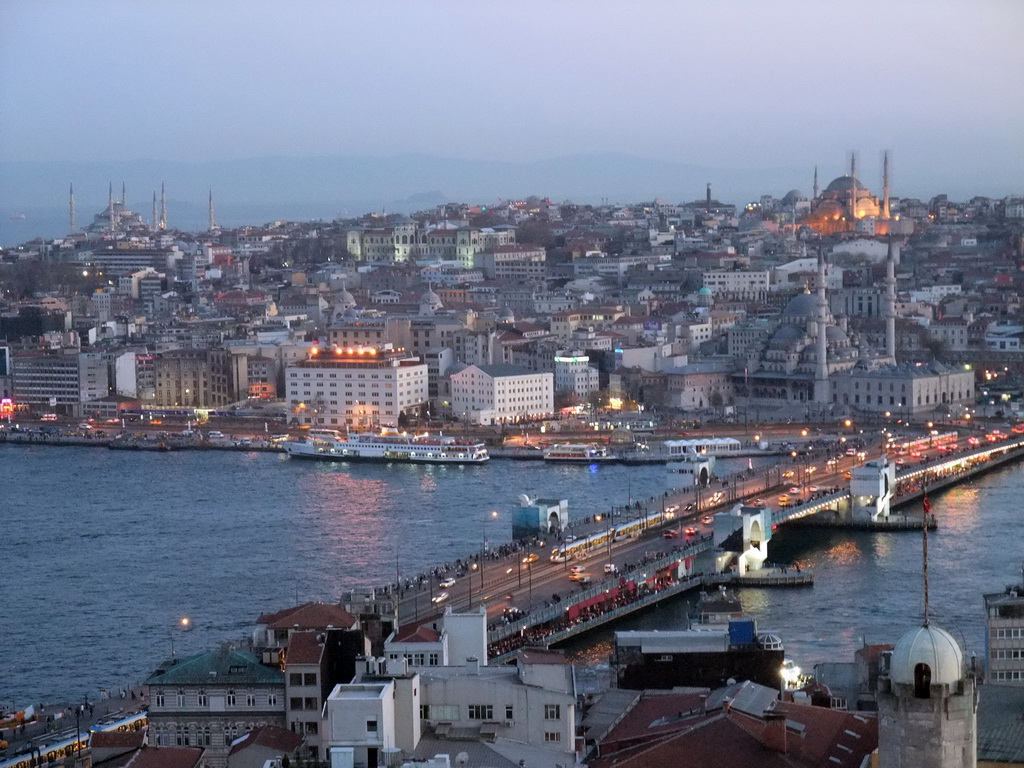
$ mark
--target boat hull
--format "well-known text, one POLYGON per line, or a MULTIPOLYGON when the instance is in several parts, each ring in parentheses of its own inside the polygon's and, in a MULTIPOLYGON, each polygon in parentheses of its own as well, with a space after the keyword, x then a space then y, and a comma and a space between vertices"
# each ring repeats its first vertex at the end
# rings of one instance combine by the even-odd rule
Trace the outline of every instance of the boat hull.
POLYGON ((468 458, 424 457, 413 456, 397 457, 393 456, 347 455, 317 452, 295 451, 285 448, 286 454, 291 458, 306 460, 333 462, 398 463, 421 464, 465 464, 474 465, 486 463, 490 457, 468 458))

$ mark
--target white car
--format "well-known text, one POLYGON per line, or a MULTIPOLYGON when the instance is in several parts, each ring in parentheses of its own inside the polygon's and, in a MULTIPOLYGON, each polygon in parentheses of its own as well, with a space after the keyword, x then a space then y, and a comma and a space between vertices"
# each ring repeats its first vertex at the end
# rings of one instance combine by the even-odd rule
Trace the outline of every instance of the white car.
POLYGON ((431 599, 434 604, 440 604, 447 600, 449 596, 447 592, 443 592, 431 599))
POLYGON ((454 578, 449 577, 439 582, 439 587, 446 589, 450 588, 455 585, 456 582, 454 578))
POLYGON ((609 563, 604 566, 604 572, 607 574, 614 574, 618 573, 618 568, 615 564, 609 563))

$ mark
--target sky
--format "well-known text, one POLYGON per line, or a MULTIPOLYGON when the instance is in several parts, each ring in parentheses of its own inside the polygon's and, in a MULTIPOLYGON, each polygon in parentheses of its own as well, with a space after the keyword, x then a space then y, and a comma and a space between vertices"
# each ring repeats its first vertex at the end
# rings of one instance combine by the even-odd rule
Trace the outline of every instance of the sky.
POLYGON ((921 0, 830 2, 818 0, 586 0, 447 1, 237 0, 3 0, 0 9, 0 161, 222 160, 268 156, 387 156, 416 153, 445 158, 526 162, 576 154, 623 153, 661 160, 728 167, 821 166, 823 182, 843 172, 853 149, 874 179, 883 147, 893 152, 893 169, 906 188, 947 178, 975 178, 994 195, 1024 192, 1024 45, 1024 3, 1017 0, 921 0))

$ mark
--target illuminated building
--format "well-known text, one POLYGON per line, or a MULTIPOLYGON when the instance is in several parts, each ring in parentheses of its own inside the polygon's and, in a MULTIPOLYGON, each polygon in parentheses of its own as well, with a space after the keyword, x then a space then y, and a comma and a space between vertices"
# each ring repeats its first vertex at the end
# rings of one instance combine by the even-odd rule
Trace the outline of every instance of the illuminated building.
POLYGON ((386 344, 381 346, 313 347, 308 359, 289 366, 286 372, 286 397, 296 423, 315 427, 368 429, 399 426, 399 416, 416 416, 428 399, 428 366, 406 350, 386 344))
POLYGON ((490 365, 471 365, 451 375, 451 409, 454 416, 475 424, 497 424, 544 418, 552 415, 554 408, 554 374, 549 372, 533 372, 521 367, 507 364, 490 365))

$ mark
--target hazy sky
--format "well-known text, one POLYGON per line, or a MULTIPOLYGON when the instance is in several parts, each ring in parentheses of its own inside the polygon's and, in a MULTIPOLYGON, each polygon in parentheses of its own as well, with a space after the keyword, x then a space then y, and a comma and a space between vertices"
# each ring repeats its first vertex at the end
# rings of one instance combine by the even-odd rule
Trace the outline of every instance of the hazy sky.
POLYGON ((205 159, 330 154, 387 155, 411 152, 457 158, 533 160, 573 153, 620 152, 681 162, 737 166, 823 165, 823 181, 842 172, 846 152, 856 148, 874 179, 881 148, 890 148, 905 182, 921 173, 989 178, 994 188, 1024 191, 1024 2, 1009 0, 846 2, 763 0, 570 1, 545 0, 385 2, 217 0, 2 0, 0 9, 0 159, 49 160, 205 159))

